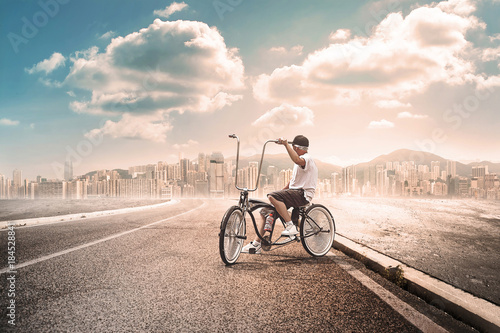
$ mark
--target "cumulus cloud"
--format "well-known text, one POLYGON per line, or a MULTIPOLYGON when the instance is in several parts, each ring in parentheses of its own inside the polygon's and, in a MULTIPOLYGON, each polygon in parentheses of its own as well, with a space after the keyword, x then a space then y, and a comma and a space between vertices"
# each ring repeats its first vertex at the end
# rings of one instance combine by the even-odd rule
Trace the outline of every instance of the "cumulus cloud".
POLYGON ((417 114, 413 114, 409 112, 400 112, 399 114, 398 112, 397 118, 408 119, 424 119, 429 117, 426 115, 417 114))
POLYGON ((314 115, 313 111, 307 107, 299 107, 287 104, 283 104, 278 107, 276 107, 267 112, 252 123, 252 125, 261 127, 262 126, 266 126, 277 127, 285 125, 286 126, 313 126, 314 115))
POLYGON ((25 68, 25 71, 30 74, 34 74, 40 72, 45 72, 45 74, 48 74, 65 64, 66 58, 60 53, 54 52, 49 59, 46 59, 36 64, 31 68, 25 68))
POLYGON ((160 16, 161 17, 166 18, 170 17, 173 13, 180 11, 188 7, 187 3, 182 2, 182 3, 173 2, 173 3, 162 10, 154 10, 154 15, 160 16))
POLYGON ((338 29, 330 34, 329 38, 332 43, 343 43, 348 41, 351 37, 351 31, 348 29, 338 29))
POLYGON ((165 121, 158 120, 154 118, 124 114, 121 120, 116 122, 109 120, 99 129, 94 129, 84 135, 89 138, 103 136, 109 136, 113 138, 119 138, 121 137, 133 139, 142 139, 155 142, 165 142, 167 137, 167 133, 172 128, 171 124, 165 121))
POLYGON ((379 121, 371 121, 368 126, 368 129, 386 129, 393 128, 395 127, 394 123, 391 122, 384 119, 383 119, 379 121))
POLYGON ((347 29, 337 30, 330 35, 330 44, 326 47, 310 53, 300 65, 284 66, 276 69, 270 74, 262 74, 257 78, 253 88, 255 98, 263 102, 287 103, 305 105, 311 105, 328 103, 340 105, 355 105, 364 100, 375 101, 381 100, 398 101, 422 92, 434 83, 441 82, 451 85, 460 85, 476 80, 475 65, 470 56, 472 45, 465 37, 469 31, 485 29, 484 24, 471 14, 475 8, 472 2, 449 1, 413 9, 405 18, 402 13, 390 13, 374 29, 370 36, 355 36, 347 29))
POLYGON ((101 129, 100 133, 118 137, 121 130, 123 136, 147 138, 158 141, 171 126, 154 123, 170 112, 213 112, 233 103, 243 97, 233 92, 244 88, 244 67, 236 49, 228 48, 218 30, 201 22, 187 21, 166 22, 156 19, 150 26, 123 37, 114 38, 103 53, 96 47, 76 53, 71 57, 72 67, 64 82, 67 86, 90 91, 90 96, 73 101, 69 106, 74 112, 104 115, 124 115, 124 119, 116 123, 110 122, 101 129), (153 122, 147 127, 156 134, 149 136, 136 131, 132 133, 124 126, 139 115, 148 115, 153 122))
POLYGON ((15 126, 19 125, 19 121, 15 120, 13 120, 5 118, 1 118, 0 121, 0 125, 7 126, 15 126))

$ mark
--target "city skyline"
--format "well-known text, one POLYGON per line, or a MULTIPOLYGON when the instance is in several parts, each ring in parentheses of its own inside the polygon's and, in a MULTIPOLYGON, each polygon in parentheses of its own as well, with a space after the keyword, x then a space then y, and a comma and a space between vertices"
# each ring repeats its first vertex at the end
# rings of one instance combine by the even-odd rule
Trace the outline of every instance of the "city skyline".
MULTIPOLYGON (((93 173, 104 171, 128 170, 130 172, 131 169, 160 164, 181 164, 183 160, 192 163, 199 164, 200 155, 209 156, 212 154, 222 154, 224 162, 233 160, 236 161, 236 154, 231 154, 227 158, 220 151, 215 151, 211 153, 199 152, 196 158, 187 158, 181 151, 177 157, 177 162, 173 161, 161 160, 149 163, 140 163, 132 166, 108 168, 99 168, 92 170, 88 170, 84 173, 76 174, 73 171, 73 165, 72 161, 66 161, 58 172, 59 177, 55 177, 51 178, 35 171, 36 177, 26 177, 23 170, 17 168, 8 173, 0 173, 0 175, 11 180, 16 184, 21 184, 24 180, 33 181, 39 181, 41 178, 53 181, 67 181, 93 173)), ((406 150, 402 149, 375 157, 369 161, 360 161, 359 163, 348 165, 336 165, 318 160, 318 162, 338 168, 356 167, 365 165, 374 166, 378 164, 384 164, 387 162, 375 162, 379 159, 406 150)), ((432 154, 431 158, 439 159, 456 163, 460 163, 466 166, 470 166, 471 170, 477 165, 488 164, 490 163, 494 165, 498 164, 500 169, 500 163, 493 162, 484 160, 465 163, 451 159, 447 159, 441 156, 432 154)), ((426 154, 426 152, 420 151, 409 151, 410 156, 414 155, 416 159, 403 159, 402 162, 413 162, 424 159, 420 153, 426 154)), ((261 154, 257 155, 251 156, 240 155, 240 160, 248 160, 247 163, 259 163, 261 154), (250 159, 255 157, 255 161, 250 159)), ((271 158, 275 158, 283 155, 288 162, 288 156, 284 153, 271 155, 266 153, 264 157, 263 163, 275 167, 271 162, 267 161, 266 157, 271 158)), ((392 158, 391 161, 399 161, 399 159, 392 158)), ((293 166, 293 162, 289 161, 291 169, 293 166)), ((415 163, 425 165, 425 162, 421 163, 415 163)), ((468 176, 474 175, 471 172, 468 176)))
MULTIPOLYGON (((67 160, 72 161, 75 174, 83 174, 91 170, 121 168, 146 162, 175 161, 181 151, 191 159, 200 151, 220 151, 226 156, 234 155, 234 142, 226 136, 235 132, 242 140, 243 155, 259 153, 264 140, 303 134, 310 138, 312 155, 319 160, 344 167, 366 161, 401 148, 428 152, 459 162, 484 161, 499 162, 500 122, 497 111, 500 100, 500 22, 500 2, 495 0, 404 1, 392 0, 351 2, 339 1, 160 1, 89 1, 43 0, 30 2, 5 1, 0 4, 0 15, 3 23, 0 60, 0 174, 8 175, 16 169, 32 180, 40 173, 49 178, 58 178, 67 160)), ((269 153, 281 153, 280 147, 273 147, 269 153)))
MULTIPOLYGON (((226 159, 221 152, 214 152, 210 154, 199 153, 197 160, 190 160, 180 155, 177 163, 172 164, 161 161, 154 164, 132 166, 125 170, 97 170, 84 175, 74 176, 71 163, 66 163, 64 169, 64 180, 45 179, 40 176, 34 182, 24 178, 21 170, 14 170, 12 180, 0 173, 0 199, 41 199, 48 198, 71 199, 86 199, 90 197, 106 197, 166 199, 181 198, 220 198, 237 197, 239 192, 234 186, 251 189, 251 196, 264 198, 266 193, 284 188, 292 177, 292 169, 268 163, 266 168, 258 162, 250 159, 238 167, 231 157, 226 159)), ((327 198, 342 195, 354 196, 409 197, 432 197, 465 198, 500 200, 500 181, 496 171, 490 172, 488 165, 470 165, 460 168, 456 161, 444 160, 437 155, 429 154, 419 160, 399 159, 401 152, 382 156, 367 163, 349 166, 322 176, 318 175, 316 194, 316 198, 327 198), (428 160, 436 157, 440 160, 428 160)), ((405 151, 411 155, 418 157, 418 151, 405 151)), ((491 164, 492 168, 498 171, 498 166, 491 164)), ((289 161, 286 155, 282 159, 289 161)))

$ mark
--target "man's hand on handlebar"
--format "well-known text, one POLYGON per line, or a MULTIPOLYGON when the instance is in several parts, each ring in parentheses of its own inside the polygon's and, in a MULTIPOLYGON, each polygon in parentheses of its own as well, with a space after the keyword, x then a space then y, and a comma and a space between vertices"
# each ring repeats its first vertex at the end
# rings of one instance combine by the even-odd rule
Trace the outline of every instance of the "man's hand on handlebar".
POLYGON ((277 144, 286 145, 288 144, 287 139, 280 138, 276 140, 278 141, 276 142, 277 144))

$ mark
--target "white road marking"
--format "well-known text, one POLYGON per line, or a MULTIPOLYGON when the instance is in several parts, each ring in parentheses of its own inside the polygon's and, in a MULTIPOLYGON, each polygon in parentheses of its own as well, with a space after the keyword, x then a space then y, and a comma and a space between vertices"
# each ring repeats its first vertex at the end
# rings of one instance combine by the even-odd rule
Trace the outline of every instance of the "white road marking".
POLYGON ((424 333, 442 333, 449 332, 431 320, 397 297, 351 265, 344 260, 334 256, 330 251, 327 255, 344 270, 381 298, 386 303, 424 333))
MULTIPOLYGON (((194 208, 190 210, 174 216, 151 223, 134 229, 129 230, 87 243, 71 248, 47 255, 15 265, 15 270, 54 258, 63 255, 82 249, 113 239, 147 228, 157 224, 162 223, 167 221, 190 213, 194 211, 203 208, 208 204, 205 201, 201 206, 194 208)), ((8 268, 4 268, 0 270, 0 274, 9 273, 7 272, 12 271, 8 268)))
POLYGON ((94 218, 113 215, 142 211, 179 203, 179 200, 172 200, 170 201, 151 205, 108 210, 84 213, 80 213, 47 217, 23 219, 19 220, 1 221, 0 224, 1 231, 7 231, 8 226, 14 225, 16 229, 35 227, 44 225, 52 224, 70 222, 85 221, 94 218))

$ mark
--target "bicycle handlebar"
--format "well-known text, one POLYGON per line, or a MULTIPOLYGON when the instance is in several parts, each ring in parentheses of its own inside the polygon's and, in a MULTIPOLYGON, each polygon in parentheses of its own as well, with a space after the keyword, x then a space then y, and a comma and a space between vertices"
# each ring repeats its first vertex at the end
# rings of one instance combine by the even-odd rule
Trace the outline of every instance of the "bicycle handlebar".
POLYGON ((231 134, 230 133, 229 138, 237 139, 237 149, 236 164, 236 168, 235 187, 239 190, 246 190, 250 192, 256 191, 258 187, 259 183, 262 166, 265 150, 266 145, 270 142, 278 143, 280 141, 278 140, 267 140, 264 144, 262 152, 261 159, 259 164, 258 177, 257 175, 256 185, 254 189, 247 189, 238 187, 237 183, 238 177, 239 154, 239 148, 240 142, 239 137, 235 134, 231 134))

